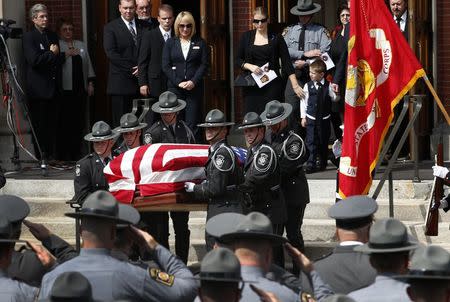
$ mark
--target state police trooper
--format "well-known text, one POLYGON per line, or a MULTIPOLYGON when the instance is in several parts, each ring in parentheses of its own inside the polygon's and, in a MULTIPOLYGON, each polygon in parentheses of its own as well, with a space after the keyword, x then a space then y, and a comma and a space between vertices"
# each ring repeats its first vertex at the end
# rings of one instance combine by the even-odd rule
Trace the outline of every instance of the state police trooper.
POLYGON ((24 243, 24 241, 11 238, 12 237, 13 229, 11 223, 4 214, 4 212, 1 212, 0 217, 0 300, 3 301, 24 301, 22 302, 34 301, 37 296, 39 289, 15 280, 10 276, 8 276, 7 269, 9 268, 12 258, 12 253, 15 243, 20 241, 24 243))
MULTIPOLYGON (((291 115, 292 107, 289 103, 281 103, 278 101, 274 100, 267 103, 264 111, 261 116, 264 125, 270 129, 268 137, 268 140, 278 156, 278 162, 281 172, 281 185, 287 208, 287 218, 286 229, 287 237, 291 244, 303 252, 304 250, 304 242, 301 230, 305 209, 310 200, 307 180, 302 165, 305 160, 306 155, 304 141, 294 132, 289 130, 287 118, 291 115)), ((294 267, 294 272, 298 274, 298 268, 294 267)))
MULTIPOLYGON (((187 192, 193 192, 196 199, 208 202, 207 217, 207 221, 211 218, 218 214, 228 212, 242 213, 242 193, 238 190, 238 186, 243 180, 242 170, 237 161, 236 156, 226 140, 230 126, 235 124, 231 122, 227 122, 224 114, 219 109, 213 109, 206 115, 204 123, 197 125, 201 128, 205 128, 205 138, 210 144, 208 155, 208 159, 205 166, 206 179, 200 184, 186 182, 185 187, 187 192)), ((209 234, 205 232, 205 238, 208 251, 212 249, 214 244, 214 240, 209 234)))
MULTIPOLYGON (((154 123, 151 127, 147 129, 144 135, 144 144, 167 143, 172 143, 195 144, 195 139, 192 131, 184 121, 178 118, 178 114, 186 107, 186 102, 180 99, 173 92, 167 91, 160 95, 158 101, 152 105, 152 111, 160 115, 161 119, 154 123)), ((186 264, 188 259, 190 236, 190 232, 188 226, 189 212, 175 212, 173 211, 169 213, 172 220, 175 233, 175 247, 176 253, 186 264)), ((148 212, 142 214, 143 221, 148 225, 150 233, 165 247, 169 249, 169 225, 167 212, 148 212)))
POLYGON ((121 117, 120 122, 120 126, 116 127, 114 131, 120 134, 122 134, 123 140, 122 144, 114 150, 114 153, 118 155, 123 153, 129 150, 137 147, 141 145, 141 141, 142 131, 143 128, 147 127, 147 123, 140 123, 138 119, 134 114, 130 113, 126 113, 121 117))
POLYGON ((111 151, 115 140, 119 135, 116 131, 112 130, 106 122, 102 121, 98 121, 93 125, 91 133, 87 134, 84 138, 85 140, 93 143, 94 152, 86 156, 76 163, 75 171, 74 186, 75 194, 72 200, 82 204, 87 195, 98 190, 108 190, 109 186, 105 178, 103 171, 104 167, 113 159, 113 155, 111 151))
MULTIPOLYGON (((244 182, 238 187, 251 201, 253 211, 261 212, 269 217, 272 223, 275 234, 282 235, 284 230, 284 224, 287 219, 286 205, 280 185, 281 177, 277 154, 273 148, 269 145, 265 139, 265 127, 259 115, 254 112, 250 112, 245 115, 242 123, 238 129, 243 129, 246 142, 249 147, 246 160, 244 167, 244 182)), ((276 264, 284 267, 283 253, 283 249, 278 249, 274 255, 276 264)))
MULTIPOLYGON (((328 31, 324 26, 311 22, 314 14, 321 10, 321 5, 310 0, 298 0, 297 5, 291 8, 290 13, 299 17, 299 23, 289 26, 282 32, 287 45, 291 60, 294 65, 296 77, 301 87, 309 81, 308 66, 308 60, 319 56, 324 53, 329 51, 331 43, 328 31)), ((289 80, 285 92, 285 101, 293 106, 293 113, 289 120, 289 127, 296 132, 300 131, 299 122, 298 120, 300 115, 299 99, 293 90, 289 80)))
POLYGON ((58 266, 44 276, 39 297, 43 299, 49 297, 51 289, 57 277, 63 273, 71 271, 79 272, 87 278, 92 286, 94 299, 109 301, 120 299, 135 301, 192 301, 196 293, 196 285, 192 275, 182 261, 156 242, 151 235, 133 227, 130 235, 141 241, 141 247, 154 254, 155 260, 165 272, 158 269, 144 269, 124 261, 117 260, 110 255, 117 223, 130 223, 123 220, 118 216, 120 207, 127 207, 128 205, 119 204, 109 192, 103 191, 95 191, 85 201, 83 207, 79 212, 65 214, 70 217, 81 219, 82 238, 85 246, 80 250, 80 255, 58 266))

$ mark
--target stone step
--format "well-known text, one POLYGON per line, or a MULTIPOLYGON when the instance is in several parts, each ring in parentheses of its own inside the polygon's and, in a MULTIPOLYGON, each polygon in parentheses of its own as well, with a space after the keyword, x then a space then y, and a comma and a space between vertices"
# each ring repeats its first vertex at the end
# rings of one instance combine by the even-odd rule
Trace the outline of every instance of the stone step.
MULTIPOLYGON (((0 190, 4 194, 11 194, 26 198, 45 198, 60 199, 66 201, 71 199, 74 195, 73 184, 73 180, 30 179, 20 179, 8 178, 6 185, 0 190)), ((414 183, 409 180, 394 180, 394 200, 411 199, 426 200, 431 190, 432 181, 423 181, 419 183, 414 183)), ((311 199, 324 199, 335 200, 335 179, 312 179, 308 180, 311 199)), ((387 181, 379 195, 378 199, 384 200, 388 200, 388 187, 387 181)), ((378 180, 374 180, 371 191, 375 190, 378 180)))

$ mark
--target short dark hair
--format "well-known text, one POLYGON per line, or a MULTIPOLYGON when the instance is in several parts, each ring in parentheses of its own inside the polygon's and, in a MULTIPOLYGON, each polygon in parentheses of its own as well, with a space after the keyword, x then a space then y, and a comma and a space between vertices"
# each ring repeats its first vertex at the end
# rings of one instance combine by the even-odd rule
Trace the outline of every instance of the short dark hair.
POLYGON ((404 259, 409 257, 409 251, 402 251, 404 252, 388 253, 374 253, 370 254, 370 262, 374 269, 380 272, 396 272, 404 263, 404 259))
POLYGON ((323 72, 323 74, 326 70, 326 65, 322 59, 316 59, 315 61, 310 64, 310 69, 311 69, 317 72, 323 72))

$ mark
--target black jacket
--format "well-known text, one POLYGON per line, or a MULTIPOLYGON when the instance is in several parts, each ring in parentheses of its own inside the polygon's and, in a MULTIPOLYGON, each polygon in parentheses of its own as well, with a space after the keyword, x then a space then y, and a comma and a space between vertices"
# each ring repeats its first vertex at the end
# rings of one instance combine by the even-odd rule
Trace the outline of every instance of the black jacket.
POLYGON ((252 149, 248 149, 246 162, 244 166, 244 182, 239 187, 241 191, 249 196, 253 205, 253 210, 263 213, 269 217, 273 224, 283 224, 287 219, 286 207, 280 184, 280 169, 276 153, 271 146, 270 147, 264 139, 259 145, 254 147, 254 153, 252 149))
MULTIPOLYGON (((139 70, 138 78, 139 86, 148 85, 150 92, 150 96, 157 97, 163 92, 167 90, 167 78, 162 70, 162 54, 165 43, 165 41, 160 29, 159 27, 144 33, 143 35, 139 52, 139 58, 138 62, 139 70)), ((173 37, 173 29, 171 33, 173 37)))
MULTIPOLYGON (((282 74, 288 76, 295 73, 294 68, 291 62, 288 49, 285 41, 283 37, 279 34, 268 32, 268 42, 271 49, 271 57, 266 59, 269 63, 269 68, 275 71, 278 75, 282 74), (282 73, 280 73, 280 67, 279 60, 281 59, 282 66, 282 73)), ((241 68, 246 63, 254 64, 253 56, 251 50, 254 42, 256 30, 252 30, 250 31, 244 32, 239 43, 236 59, 236 65, 241 68)))
POLYGON ((176 143, 191 144, 195 144, 195 139, 191 130, 184 121, 178 120, 175 125, 175 132, 167 126, 160 120, 156 122, 149 128, 145 131, 144 136, 144 144, 167 143, 176 143))
POLYGON ((271 135, 270 139, 271 145, 277 154, 281 173, 281 186, 285 200, 287 205, 298 206, 310 203, 308 183, 302 166, 307 158, 307 153, 304 143, 301 138, 289 131, 287 127, 279 133, 271 135))
POLYGON ((168 39, 164 46, 162 60, 162 68, 168 79, 168 88, 174 87, 177 88, 179 83, 190 80, 194 82, 195 86, 198 86, 201 82, 206 74, 208 66, 208 54, 206 42, 201 38, 197 36, 193 36, 191 39, 191 44, 186 60, 184 57, 182 52, 180 39, 175 37, 168 39))
POLYGON ((139 92, 137 77, 132 74, 132 68, 138 65, 138 54, 143 33, 149 29, 149 23, 135 18, 135 22, 137 34, 137 45, 134 44, 133 38, 127 26, 121 18, 121 16, 105 25, 103 36, 103 45, 106 55, 109 60, 109 71, 107 89, 107 95, 137 95, 139 92))
POLYGON ((33 27, 31 31, 25 33, 23 37, 23 48, 26 64, 26 93, 29 98, 40 99, 52 99, 61 89, 61 81, 62 75, 61 70, 61 66, 65 59, 65 54, 61 52, 57 55, 50 51, 50 45, 55 44, 59 46, 59 40, 56 34, 49 30, 45 30, 42 34, 37 28, 33 27))
POLYGON ((82 203, 89 194, 94 192, 98 190, 108 190, 109 186, 105 178, 103 170, 105 166, 99 156, 95 153, 91 153, 80 160, 76 163, 74 183, 74 187, 75 195, 72 200, 77 202, 82 203))

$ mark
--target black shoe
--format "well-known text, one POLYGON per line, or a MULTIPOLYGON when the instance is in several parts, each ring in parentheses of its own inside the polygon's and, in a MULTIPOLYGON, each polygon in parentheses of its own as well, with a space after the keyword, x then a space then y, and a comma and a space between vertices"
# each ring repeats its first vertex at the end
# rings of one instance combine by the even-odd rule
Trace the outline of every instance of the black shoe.
POLYGON ((305 173, 307 174, 311 174, 317 171, 316 167, 311 165, 309 165, 305 167, 305 173))

